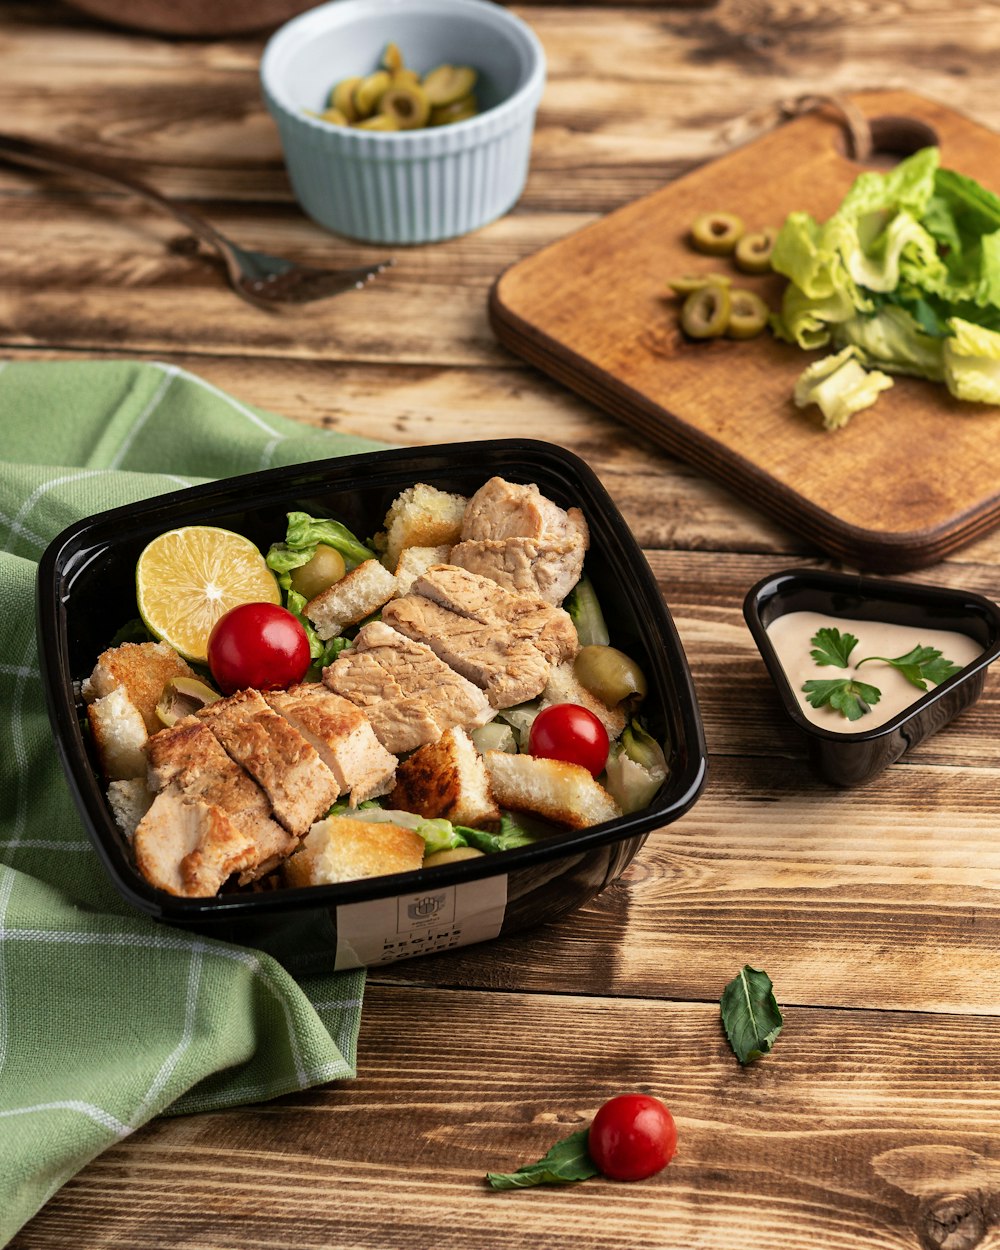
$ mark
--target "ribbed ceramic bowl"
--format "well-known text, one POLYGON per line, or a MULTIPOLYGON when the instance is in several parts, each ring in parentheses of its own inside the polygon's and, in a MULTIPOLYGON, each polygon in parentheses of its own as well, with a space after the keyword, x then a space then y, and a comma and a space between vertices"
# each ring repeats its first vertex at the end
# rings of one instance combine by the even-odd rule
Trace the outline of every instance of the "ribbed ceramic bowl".
POLYGON ((261 63, 261 90, 279 131, 293 191, 305 212, 326 228, 359 240, 390 244, 424 243, 462 235, 502 216, 518 200, 527 178, 534 119, 546 76, 544 54, 537 37, 523 21, 490 0, 333 0, 286 23, 268 42, 261 63), (469 65, 477 70, 478 114, 466 121, 414 131, 378 132, 333 125, 308 115, 325 107, 331 87, 343 78, 374 72, 389 41, 397 43, 407 66, 422 74, 443 63, 469 65))

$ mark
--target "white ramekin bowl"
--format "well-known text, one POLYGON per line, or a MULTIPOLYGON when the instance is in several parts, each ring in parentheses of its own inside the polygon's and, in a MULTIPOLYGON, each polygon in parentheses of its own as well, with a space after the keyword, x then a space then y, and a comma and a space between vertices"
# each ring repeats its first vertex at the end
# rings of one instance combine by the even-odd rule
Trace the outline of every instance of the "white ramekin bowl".
POLYGON ((417 244, 458 236, 487 224, 507 212, 519 198, 526 181, 535 116, 545 80, 545 57, 538 38, 522 20, 490 0, 332 0, 289 21, 267 43, 260 67, 264 98, 277 125, 293 190, 303 210, 323 227, 356 239, 387 244, 417 244), (342 78, 374 72, 389 41, 397 43, 408 66, 422 74, 442 63, 469 65, 478 71, 479 114, 465 121, 421 130, 378 132, 333 125, 308 115, 325 107, 331 87, 342 78))

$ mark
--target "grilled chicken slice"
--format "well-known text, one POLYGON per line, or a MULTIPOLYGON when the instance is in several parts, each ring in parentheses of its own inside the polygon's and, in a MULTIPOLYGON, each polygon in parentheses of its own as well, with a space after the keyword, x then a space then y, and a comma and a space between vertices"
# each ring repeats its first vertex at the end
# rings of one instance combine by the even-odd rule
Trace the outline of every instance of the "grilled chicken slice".
POLYGON ((264 874, 298 844, 271 816, 271 806, 266 795, 251 777, 229 757, 208 727, 197 716, 190 716, 152 736, 146 744, 149 789, 159 791, 169 787, 186 797, 199 800, 222 811, 241 834, 255 846, 255 856, 243 870, 242 884, 264 874))
POLYGON ((267 795, 277 819, 293 836, 300 837, 337 799, 339 792, 337 780, 310 743, 284 718, 270 708, 259 691, 248 688, 208 706, 197 714, 216 737, 230 757, 250 774, 267 795))
POLYGON ((566 541, 549 541, 519 536, 501 540, 463 541, 452 549, 449 559, 450 563, 487 578, 508 589, 536 595, 553 604, 560 604, 580 578, 586 549, 582 544, 566 541))
POLYGON ((588 527, 580 509, 564 510, 543 495, 535 484, 519 485, 494 476, 470 500, 463 519, 462 540, 453 550, 449 562, 491 579, 506 588, 536 594, 554 605, 561 602, 580 578, 589 541, 588 527))
POLYGON ((428 646, 406 637, 383 622, 372 622, 360 630, 352 647, 342 652, 323 674, 324 685, 361 709, 385 749, 398 754, 437 740, 446 729, 455 724, 474 729, 492 719, 495 713, 481 691, 440 660, 428 646))
POLYGON ((382 621, 412 639, 427 644, 441 660, 485 691, 491 705, 500 710, 539 696, 547 683, 550 667, 574 656, 580 644, 568 614, 537 597, 507 590, 487 578, 450 565, 433 566, 414 583, 411 594, 386 604, 382 621))
POLYGON ((155 796, 151 806, 137 826, 132 843, 137 866, 144 877, 153 885, 172 894, 187 897, 209 897, 215 895, 230 875, 253 867, 259 857, 257 844, 245 828, 240 828, 219 806, 185 794, 176 785, 171 785, 155 796))
POLYGON ((268 692, 264 696, 270 707, 286 719, 312 746, 335 777, 341 795, 349 792, 352 805, 386 793, 392 788, 397 760, 378 740, 371 725, 357 706, 320 683, 304 683, 283 691, 268 692))

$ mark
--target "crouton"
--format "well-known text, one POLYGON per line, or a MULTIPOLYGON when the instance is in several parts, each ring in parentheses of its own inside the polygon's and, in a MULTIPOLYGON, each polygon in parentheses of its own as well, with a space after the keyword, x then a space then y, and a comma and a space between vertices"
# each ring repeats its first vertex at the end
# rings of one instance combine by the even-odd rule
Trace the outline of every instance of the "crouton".
POLYGON ((571 703, 582 706, 593 713, 602 722, 611 740, 617 739, 625 729, 626 715, 620 706, 611 708, 582 686, 576 678, 572 663, 567 662, 550 669, 548 681, 542 694, 542 709, 555 704, 571 703))
POLYGON ((338 636, 349 626, 357 623, 378 610, 392 597, 396 589, 396 578, 376 560, 365 561, 306 604, 304 612, 322 639, 327 640, 338 636))
POLYGON ((313 747, 336 778, 341 794, 349 793, 352 806, 387 792, 392 789, 397 760, 378 740, 371 725, 362 712, 349 700, 335 693, 320 683, 305 683, 263 695, 269 706, 285 718, 313 747))
POLYGON ((141 716, 148 734, 156 733, 163 726, 156 714, 156 706, 168 681, 179 676, 196 676, 189 665, 166 643, 145 642, 140 644, 126 643, 101 653, 90 678, 83 682, 82 691, 85 702, 91 703, 108 695, 116 690, 122 690, 141 716))
POLYGON ((146 761, 143 749, 148 737, 146 726, 138 709, 130 699, 124 687, 118 687, 87 705, 87 714, 91 732, 105 778, 109 781, 142 777, 146 771, 146 761))
POLYGON ((313 825, 297 852, 285 862, 283 871, 286 883, 293 887, 328 884, 418 869, 422 865, 425 843, 416 832, 387 823, 375 823, 348 817, 330 817, 313 825))
POLYGON ((153 801, 153 795, 148 788, 144 777, 112 781, 107 790, 107 798, 116 822, 126 838, 131 839, 139 823, 153 801))
POLYGON ((137 867, 148 882, 170 894, 187 897, 209 897, 215 895, 229 876, 253 863, 257 852, 255 841, 234 824, 222 809, 201 799, 185 795, 176 786, 169 786, 157 796, 135 830, 133 846, 137 867))
POLYGON ((396 568, 401 552, 407 548, 452 545, 459 540, 468 499, 460 495, 448 493, 420 483, 403 491, 392 504, 385 518, 386 542, 385 564, 389 568, 396 568))
POLYGON ((320 815, 329 809, 340 793, 337 781, 310 743, 284 718, 270 708, 258 690, 246 689, 210 705, 198 713, 231 758, 251 775, 270 800, 276 818, 293 836, 301 836, 320 815))
POLYGON ((484 757, 494 797, 501 808, 532 813, 558 824, 574 829, 581 829, 621 816, 621 811, 614 799, 594 779, 588 770, 578 765, 560 761, 490 750, 484 757))
POLYGON ((407 594, 418 577, 434 564, 449 564, 452 547, 446 544, 438 546, 415 546, 405 548, 400 555, 395 572, 397 584, 395 593, 397 597, 407 594))
POLYGON ((457 824, 487 829, 499 826, 500 811, 493 799, 484 763, 467 732, 458 726, 447 730, 437 742, 424 745, 399 766, 389 805, 393 808, 414 812, 429 818, 443 817, 457 824))

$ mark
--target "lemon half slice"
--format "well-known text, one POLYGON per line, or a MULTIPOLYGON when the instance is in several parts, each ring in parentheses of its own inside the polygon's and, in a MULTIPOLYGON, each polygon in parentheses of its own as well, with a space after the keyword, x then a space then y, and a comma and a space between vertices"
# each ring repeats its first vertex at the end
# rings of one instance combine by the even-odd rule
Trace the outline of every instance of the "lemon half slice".
POLYGON ((197 525, 170 530, 151 541, 141 554, 136 567, 136 593, 139 613, 150 632, 192 662, 206 663, 209 634, 217 620, 230 609, 247 602, 281 603, 280 588, 256 546, 242 535, 218 527, 197 525))

